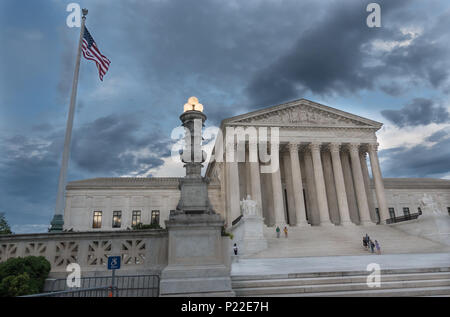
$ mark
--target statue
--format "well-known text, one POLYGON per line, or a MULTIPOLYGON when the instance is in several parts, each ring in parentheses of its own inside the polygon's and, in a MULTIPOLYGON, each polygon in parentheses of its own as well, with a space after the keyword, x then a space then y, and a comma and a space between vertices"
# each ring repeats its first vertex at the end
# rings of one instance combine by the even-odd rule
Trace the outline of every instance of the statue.
POLYGON ((247 195, 246 199, 244 199, 240 202, 241 210, 242 213, 244 217, 253 216, 257 216, 257 205, 256 201, 252 200, 251 199, 250 195, 247 195))
POLYGON ((420 208, 427 213, 431 214, 432 213, 436 215, 438 215, 442 213, 438 205, 429 194, 424 194, 422 198, 419 203, 420 208))

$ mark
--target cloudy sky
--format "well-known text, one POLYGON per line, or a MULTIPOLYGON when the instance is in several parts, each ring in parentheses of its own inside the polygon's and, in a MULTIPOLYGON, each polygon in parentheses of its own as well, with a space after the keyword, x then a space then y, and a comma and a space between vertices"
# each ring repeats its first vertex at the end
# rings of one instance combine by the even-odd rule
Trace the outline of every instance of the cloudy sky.
MULTIPOLYGON (((115 176, 177 176, 183 171, 170 158, 172 130, 179 125, 178 117, 187 98, 195 94, 205 107, 210 130, 227 117, 291 100, 305 98, 384 123, 378 134, 382 169, 384 177, 423 177, 450 178, 450 8, 448 0, 415 0, 377 1, 381 6, 381 28, 368 28, 366 22, 368 1, 234 0, 150 0, 146 1, 92 0, 78 2, 81 7, 89 7, 87 26, 101 50, 113 63, 103 82, 99 81, 95 64, 82 59, 68 180, 115 176)), ((2 44, 0 66, 0 212, 4 212, 16 233, 46 231, 53 214, 79 29, 66 26, 66 6, 73 1, 53 0, 0 0, 0 36, 2 44)))

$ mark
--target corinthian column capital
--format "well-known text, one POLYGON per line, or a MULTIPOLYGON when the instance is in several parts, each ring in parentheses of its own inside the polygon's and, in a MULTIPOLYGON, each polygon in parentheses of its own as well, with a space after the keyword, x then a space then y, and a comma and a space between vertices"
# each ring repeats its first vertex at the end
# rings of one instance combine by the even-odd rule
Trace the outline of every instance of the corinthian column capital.
POLYGON ((378 148, 379 144, 377 143, 372 143, 368 144, 368 147, 370 151, 372 151, 377 152, 378 150, 378 148))
POLYGON ((360 144, 358 143, 350 143, 348 147, 351 154, 352 153, 358 153, 359 151, 360 144))
POLYGON ((334 143, 330 143, 328 147, 331 152, 339 152, 340 150, 341 144, 336 142, 332 142, 334 143))
POLYGON ((313 151, 320 151, 321 143, 317 142, 313 142, 308 145, 310 150, 313 151))
POLYGON ((288 145, 288 148, 291 154, 292 153, 298 152, 299 148, 299 143, 294 142, 290 142, 288 145))

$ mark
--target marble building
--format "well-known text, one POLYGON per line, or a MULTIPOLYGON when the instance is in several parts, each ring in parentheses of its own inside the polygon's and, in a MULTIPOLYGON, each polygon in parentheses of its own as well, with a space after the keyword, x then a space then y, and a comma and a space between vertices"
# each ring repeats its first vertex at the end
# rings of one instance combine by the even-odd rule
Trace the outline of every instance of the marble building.
MULTIPOLYGON (((210 180, 209 195, 214 210, 224 216, 228 226, 241 216, 240 201, 249 195, 257 202, 257 209, 267 226, 281 225, 298 226, 323 226, 340 225, 344 226, 384 224, 397 217, 418 213, 421 199, 425 192, 429 194, 443 210, 448 211, 450 207, 450 180, 410 178, 383 179, 377 151, 377 131, 382 127, 381 123, 304 99, 294 101, 223 120, 220 129, 225 132, 227 127, 277 127, 279 132, 279 143, 278 152, 279 166, 274 173, 262 173, 261 168, 264 164, 260 162, 213 161, 208 164, 206 175, 210 180)), ((98 178, 71 182, 66 186, 66 204, 64 218, 64 229, 78 231, 105 230, 124 230, 138 223, 157 223, 164 227, 164 220, 168 219, 170 211, 176 208, 180 195, 178 178, 98 178)), ((242 144, 248 153, 250 139, 245 139, 242 144)))

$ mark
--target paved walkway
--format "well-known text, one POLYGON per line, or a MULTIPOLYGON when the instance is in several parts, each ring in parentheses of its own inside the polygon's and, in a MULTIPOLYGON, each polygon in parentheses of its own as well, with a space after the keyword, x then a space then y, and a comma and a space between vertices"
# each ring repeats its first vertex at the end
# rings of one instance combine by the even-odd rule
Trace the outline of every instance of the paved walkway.
POLYGON ((366 268, 369 263, 378 263, 382 269, 397 269, 420 268, 443 267, 450 267, 450 253, 427 253, 425 254, 393 254, 379 255, 373 254, 357 256, 335 256, 313 257, 291 258, 241 259, 237 262, 232 264, 231 276, 248 275, 285 275, 295 273, 322 272, 345 271, 366 271, 366 268))

